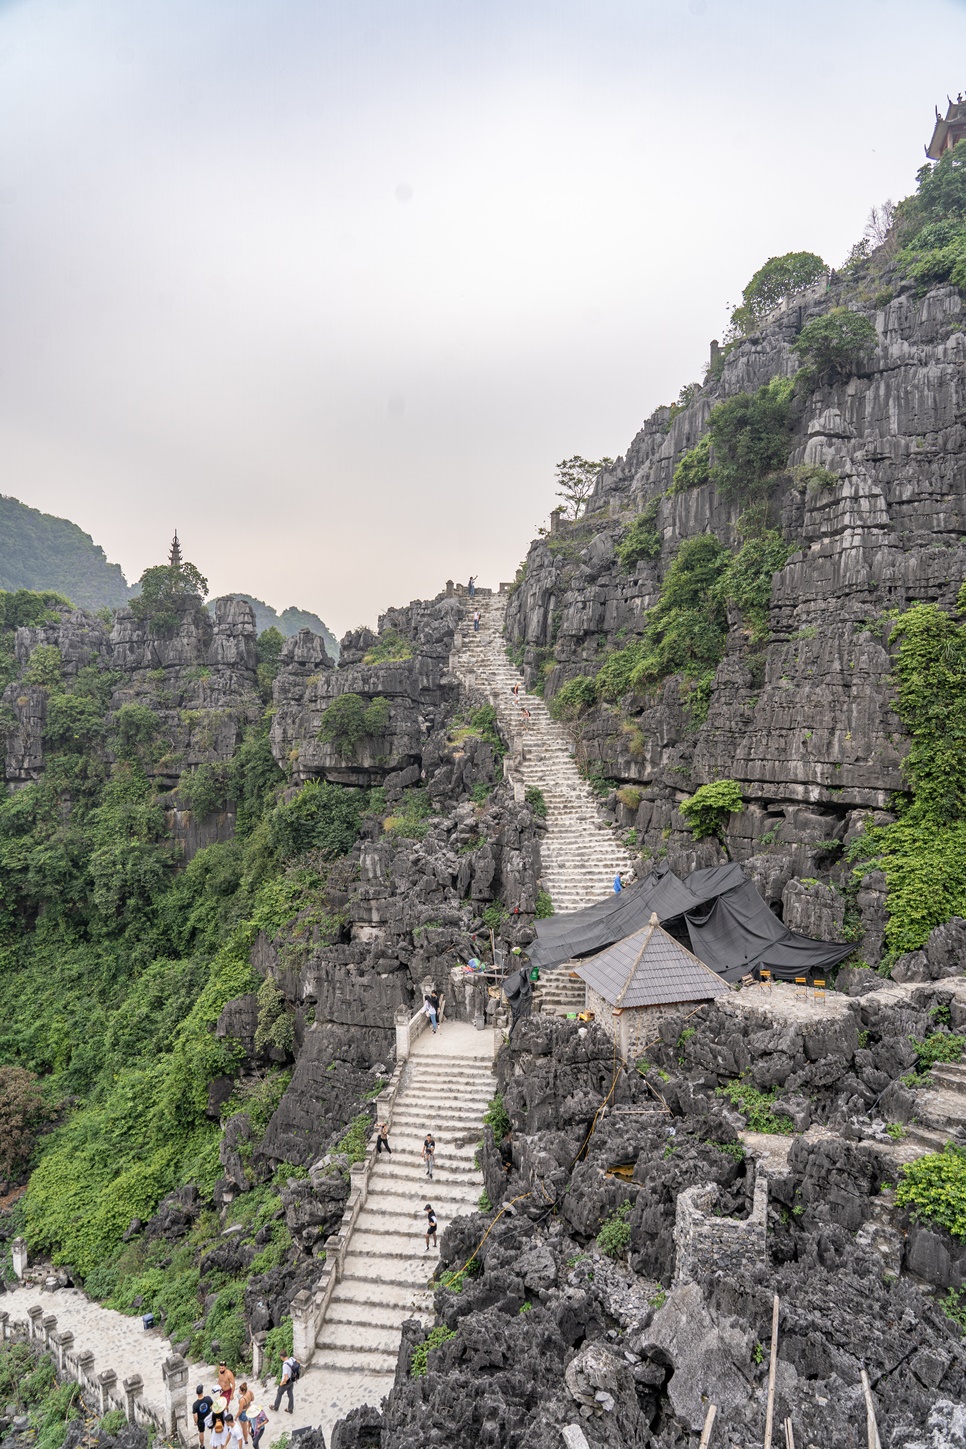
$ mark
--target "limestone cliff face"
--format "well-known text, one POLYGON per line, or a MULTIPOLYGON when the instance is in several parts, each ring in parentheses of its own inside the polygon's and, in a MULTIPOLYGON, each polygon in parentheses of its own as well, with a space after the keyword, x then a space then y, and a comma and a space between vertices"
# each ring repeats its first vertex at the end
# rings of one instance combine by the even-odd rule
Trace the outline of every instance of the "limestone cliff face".
MULTIPOLYGON (((726 843, 733 857, 746 863, 793 929, 814 928, 817 914, 808 889, 787 889, 795 877, 831 878, 822 842, 849 838, 869 812, 887 811, 891 793, 904 787, 901 764, 907 743, 892 707, 888 611, 923 599, 950 608, 966 572, 965 304, 957 289, 943 286, 918 299, 907 290, 879 310, 860 305, 847 282, 838 282, 826 296, 787 310, 726 354, 723 370, 680 411, 659 409, 597 487, 584 519, 534 543, 507 609, 508 645, 522 655, 531 683, 542 677, 548 701, 572 677, 595 674, 608 652, 639 635, 676 547, 687 537, 706 532, 734 547, 741 503, 722 499, 711 484, 673 492, 673 469, 702 435, 714 404, 797 370, 791 345, 805 323, 836 305, 859 306, 875 323, 878 343, 859 376, 797 398, 788 466, 770 501, 771 519, 793 552, 773 580, 767 649, 753 648, 736 612, 731 616, 725 655, 717 668, 707 719, 698 729, 691 724, 674 677, 650 697, 597 707, 578 725, 580 759, 616 782, 640 787, 640 807, 610 801, 618 824, 635 827, 646 853, 667 856, 675 870, 710 863, 720 855, 716 842, 694 843, 676 807, 698 785, 721 777, 738 780, 749 809, 732 819, 726 843), (650 504, 662 542, 660 558, 623 568, 614 553, 632 519, 650 504), (838 476, 834 487, 805 488, 791 470, 813 464, 838 476)), ((880 881, 871 880, 865 903, 871 956, 881 911, 880 881)))
POLYGON ((342 640, 339 669, 334 669, 320 638, 304 630, 286 642, 274 691, 275 715, 272 728, 272 748, 279 763, 290 769, 295 783, 318 777, 349 785, 414 784, 419 780, 423 745, 455 703, 459 689, 447 673, 453 637, 459 616, 458 599, 444 596, 429 602, 416 601, 404 609, 393 609, 379 620, 379 635, 367 630, 352 631, 342 640), (384 735, 359 741, 350 758, 317 737, 323 713, 337 696, 352 693, 369 703, 380 698, 388 701, 390 725, 384 735), (386 633, 404 642, 412 657, 366 665, 365 657, 386 633))
MULTIPOLYGON (((231 758, 245 727, 262 713, 255 678, 255 624, 251 606, 240 600, 219 600, 213 620, 203 609, 185 614, 171 637, 158 636, 129 609, 119 609, 109 633, 100 618, 83 610, 58 610, 55 622, 16 630, 15 647, 17 664, 26 671, 38 646, 58 649, 60 673, 68 683, 86 666, 111 673, 117 680, 111 699, 112 716, 126 704, 146 705, 158 718, 168 747, 156 762, 147 766, 159 790, 173 789, 184 772, 202 763, 222 763, 231 758)), ((15 786, 39 778, 44 769, 43 730, 46 717, 46 690, 20 682, 9 685, 2 698, 10 713, 6 738, 6 783, 15 786)))

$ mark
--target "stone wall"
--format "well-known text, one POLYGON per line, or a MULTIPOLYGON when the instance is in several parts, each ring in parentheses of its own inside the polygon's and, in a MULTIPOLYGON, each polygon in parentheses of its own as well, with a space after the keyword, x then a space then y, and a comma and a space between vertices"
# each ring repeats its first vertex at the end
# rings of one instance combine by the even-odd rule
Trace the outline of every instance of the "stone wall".
POLYGON ((716 1272, 723 1272, 740 1278, 758 1269, 766 1261, 766 1225, 768 1201, 768 1179, 760 1164, 756 1173, 752 1211, 747 1220, 715 1215, 714 1210, 720 1191, 714 1183, 693 1187, 678 1195, 674 1232, 676 1254, 674 1286, 693 1281, 699 1281, 716 1272))

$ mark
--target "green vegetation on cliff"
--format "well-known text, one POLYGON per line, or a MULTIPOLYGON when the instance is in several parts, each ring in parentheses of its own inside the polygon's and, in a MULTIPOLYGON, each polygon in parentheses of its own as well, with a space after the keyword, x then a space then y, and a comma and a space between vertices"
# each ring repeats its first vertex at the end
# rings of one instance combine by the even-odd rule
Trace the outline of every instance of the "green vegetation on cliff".
MULTIPOLYGON (((900 816, 893 824, 869 828, 850 848, 849 858, 863 862, 857 874, 876 868, 884 870, 888 886, 887 946, 896 954, 922 946, 933 927, 966 912, 966 630, 966 623, 931 604, 915 604, 893 625, 892 642, 898 646, 893 671, 897 689, 897 711, 910 736, 911 746, 904 765, 912 797, 896 801, 900 816)), ((966 587, 960 591, 959 610, 966 613, 966 587)))
MULTIPOLYGON (((326 864, 349 851, 357 839, 364 802, 363 793, 329 785, 307 786, 287 802, 278 798, 286 779, 270 753, 267 716, 250 730, 227 765, 200 767, 185 779, 185 792, 201 809, 217 799, 237 805, 237 835, 232 841, 203 849, 181 870, 150 773, 167 746, 159 717, 141 702, 110 710, 118 676, 88 668, 66 683, 55 659, 44 658, 34 671, 46 696, 45 769, 41 778, 0 799, 0 1060, 38 1078, 61 1121, 42 1142, 25 1201, 25 1232, 32 1248, 49 1252, 84 1275, 111 1261, 131 1220, 150 1216, 161 1197, 189 1180, 209 1191, 219 1173, 219 1127, 208 1115, 208 1085, 215 1076, 236 1071, 240 1049, 212 1031, 226 1002, 258 987, 248 954, 259 930, 272 935, 297 917, 317 923, 324 940, 339 926, 325 906, 326 864)), ((20 598, 12 612, 42 616, 46 602, 20 598)), ((0 633, 0 650, 9 653, 10 629, 0 633)))
POLYGON ((8 591, 28 590, 36 592, 55 591, 67 597, 76 605, 91 609, 120 606, 127 603, 130 591, 120 567, 108 562, 103 549, 94 543, 91 537, 69 520, 40 512, 11 497, 0 495, 0 589, 8 591))

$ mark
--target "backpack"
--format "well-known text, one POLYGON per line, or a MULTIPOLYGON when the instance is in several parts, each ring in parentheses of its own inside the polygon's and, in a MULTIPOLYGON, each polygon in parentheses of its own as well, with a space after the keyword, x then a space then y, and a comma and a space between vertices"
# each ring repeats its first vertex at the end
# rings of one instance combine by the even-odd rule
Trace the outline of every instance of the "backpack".
POLYGON ((298 1360, 293 1358, 289 1360, 289 1378, 290 1382, 294 1383, 298 1381, 301 1375, 302 1368, 298 1360))

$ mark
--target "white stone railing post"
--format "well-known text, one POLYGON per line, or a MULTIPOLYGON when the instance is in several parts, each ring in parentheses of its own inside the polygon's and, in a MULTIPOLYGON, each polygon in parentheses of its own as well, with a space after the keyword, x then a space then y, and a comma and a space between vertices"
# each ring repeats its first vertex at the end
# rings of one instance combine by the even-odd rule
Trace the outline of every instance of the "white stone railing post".
POLYGON ((12 1263, 14 1275, 19 1280, 23 1280, 28 1263, 28 1255, 26 1243, 23 1237, 15 1237, 11 1243, 12 1263))
POLYGON ((30 1331, 29 1335, 31 1339, 42 1337, 42 1330, 43 1308, 38 1305, 32 1305, 27 1311, 30 1322, 30 1331))
POLYGON ((318 1329, 315 1318, 312 1294, 303 1288, 293 1299, 290 1306, 290 1312, 293 1328, 293 1355, 303 1366, 309 1362, 314 1352, 318 1329))
POLYGON ((165 1399, 165 1427, 167 1433, 177 1435, 179 1420, 187 1418, 187 1397, 188 1363, 179 1355, 175 1354, 168 1357, 162 1365, 165 1399))
POLYGON ((117 1375, 115 1371, 109 1369, 101 1372, 97 1376, 99 1411, 102 1416, 110 1412, 117 1382, 117 1375))
POLYGON ((74 1341, 74 1334, 68 1330, 52 1335, 58 1370, 63 1373, 67 1368, 67 1357, 73 1347, 74 1341))
POLYGON ((45 1314, 42 1319, 42 1324, 43 1336, 45 1348, 49 1348, 51 1343, 51 1335, 56 1332, 57 1320, 56 1316, 52 1314, 45 1314))
MULTIPOLYGON (((125 1402, 125 1411, 129 1422, 133 1424, 137 1422, 138 1410, 138 1401, 143 1391, 143 1380, 141 1375, 135 1374, 123 1380, 123 1387, 125 1402)), ((187 1378, 187 1365, 185 1377, 187 1378)))

